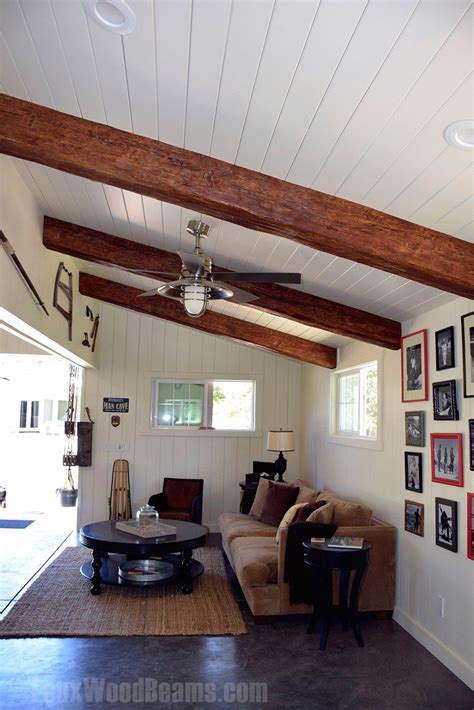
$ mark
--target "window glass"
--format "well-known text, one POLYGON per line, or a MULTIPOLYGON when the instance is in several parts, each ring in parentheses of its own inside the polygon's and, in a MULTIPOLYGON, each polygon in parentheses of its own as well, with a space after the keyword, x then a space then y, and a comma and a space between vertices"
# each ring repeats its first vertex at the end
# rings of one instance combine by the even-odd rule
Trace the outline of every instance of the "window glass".
POLYGON ((38 420, 39 416, 39 401, 32 401, 31 403, 30 424, 30 428, 38 428, 39 422, 38 420))
POLYGON ((239 430, 254 430, 254 382, 248 381, 214 381, 212 384, 212 426, 216 429, 239 430))
POLYGON ((197 427, 202 426, 205 396, 204 384, 185 382, 156 382, 155 389, 153 420, 153 426, 188 426, 197 427))
POLYGON ((27 401, 21 401, 20 408, 20 417, 19 428, 26 428, 27 414, 27 401))
POLYGON ((376 439, 378 426, 378 395, 377 362, 360 366, 349 371, 337 374, 337 388, 335 422, 336 433, 348 436, 353 436, 370 439, 376 439))

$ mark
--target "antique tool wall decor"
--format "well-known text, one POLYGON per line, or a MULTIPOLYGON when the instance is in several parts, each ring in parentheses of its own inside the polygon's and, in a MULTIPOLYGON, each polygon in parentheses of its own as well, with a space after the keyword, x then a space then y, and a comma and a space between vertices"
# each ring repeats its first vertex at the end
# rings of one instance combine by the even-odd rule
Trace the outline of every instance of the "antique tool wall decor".
POLYGON ((73 301, 73 284, 72 273, 66 269, 63 262, 60 262, 57 271, 55 280, 53 300, 53 306, 61 313, 68 323, 68 340, 72 342, 73 301), (60 305, 59 300, 59 294, 60 290, 64 294, 67 300, 68 306, 67 310, 60 305), (67 283, 61 282, 61 278, 63 271, 67 276, 67 283))
POLYGON ((36 302, 49 317, 49 314, 42 300, 27 273, 22 265, 11 244, 7 239, 2 231, 0 229, 0 243, 21 276, 30 292, 33 296, 36 302))
POLYGON ((95 316, 88 305, 86 308, 86 317, 90 319, 93 323, 90 335, 85 331, 84 333, 84 337, 82 341, 82 345, 86 347, 91 347, 92 352, 94 352, 95 348, 98 330, 99 324, 99 315, 95 316), (89 338, 90 336, 92 343, 92 347, 89 338))

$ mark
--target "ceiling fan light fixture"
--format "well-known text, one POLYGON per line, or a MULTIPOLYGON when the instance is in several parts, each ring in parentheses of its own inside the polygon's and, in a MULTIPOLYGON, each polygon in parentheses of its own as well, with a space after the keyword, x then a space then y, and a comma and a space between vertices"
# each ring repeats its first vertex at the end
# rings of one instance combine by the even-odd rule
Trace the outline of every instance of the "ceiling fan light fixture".
POLYGON ((456 121, 448 125, 444 131, 444 138, 448 144, 453 147, 465 150, 474 150, 474 119, 468 119, 456 121))
POLYGON ((83 0, 83 4, 88 15, 104 28, 114 33, 124 35, 132 33, 136 25, 136 17, 134 12, 130 6, 123 0, 83 0))
POLYGON ((188 316, 195 318, 200 317, 205 312, 209 298, 209 289, 198 283, 191 284, 187 284, 182 287, 182 299, 185 310, 188 316))

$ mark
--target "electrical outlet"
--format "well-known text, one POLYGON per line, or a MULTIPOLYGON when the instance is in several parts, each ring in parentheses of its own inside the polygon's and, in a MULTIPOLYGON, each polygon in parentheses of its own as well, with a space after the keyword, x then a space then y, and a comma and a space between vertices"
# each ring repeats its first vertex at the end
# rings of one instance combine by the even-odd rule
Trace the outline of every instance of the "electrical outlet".
POLYGON ((113 443, 107 442, 105 445, 105 451, 108 452, 113 452, 117 450, 117 445, 113 443))
POLYGON ((445 618, 445 601, 444 597, 439 596, 438 599, 438 611, 441 618, 445 618))

